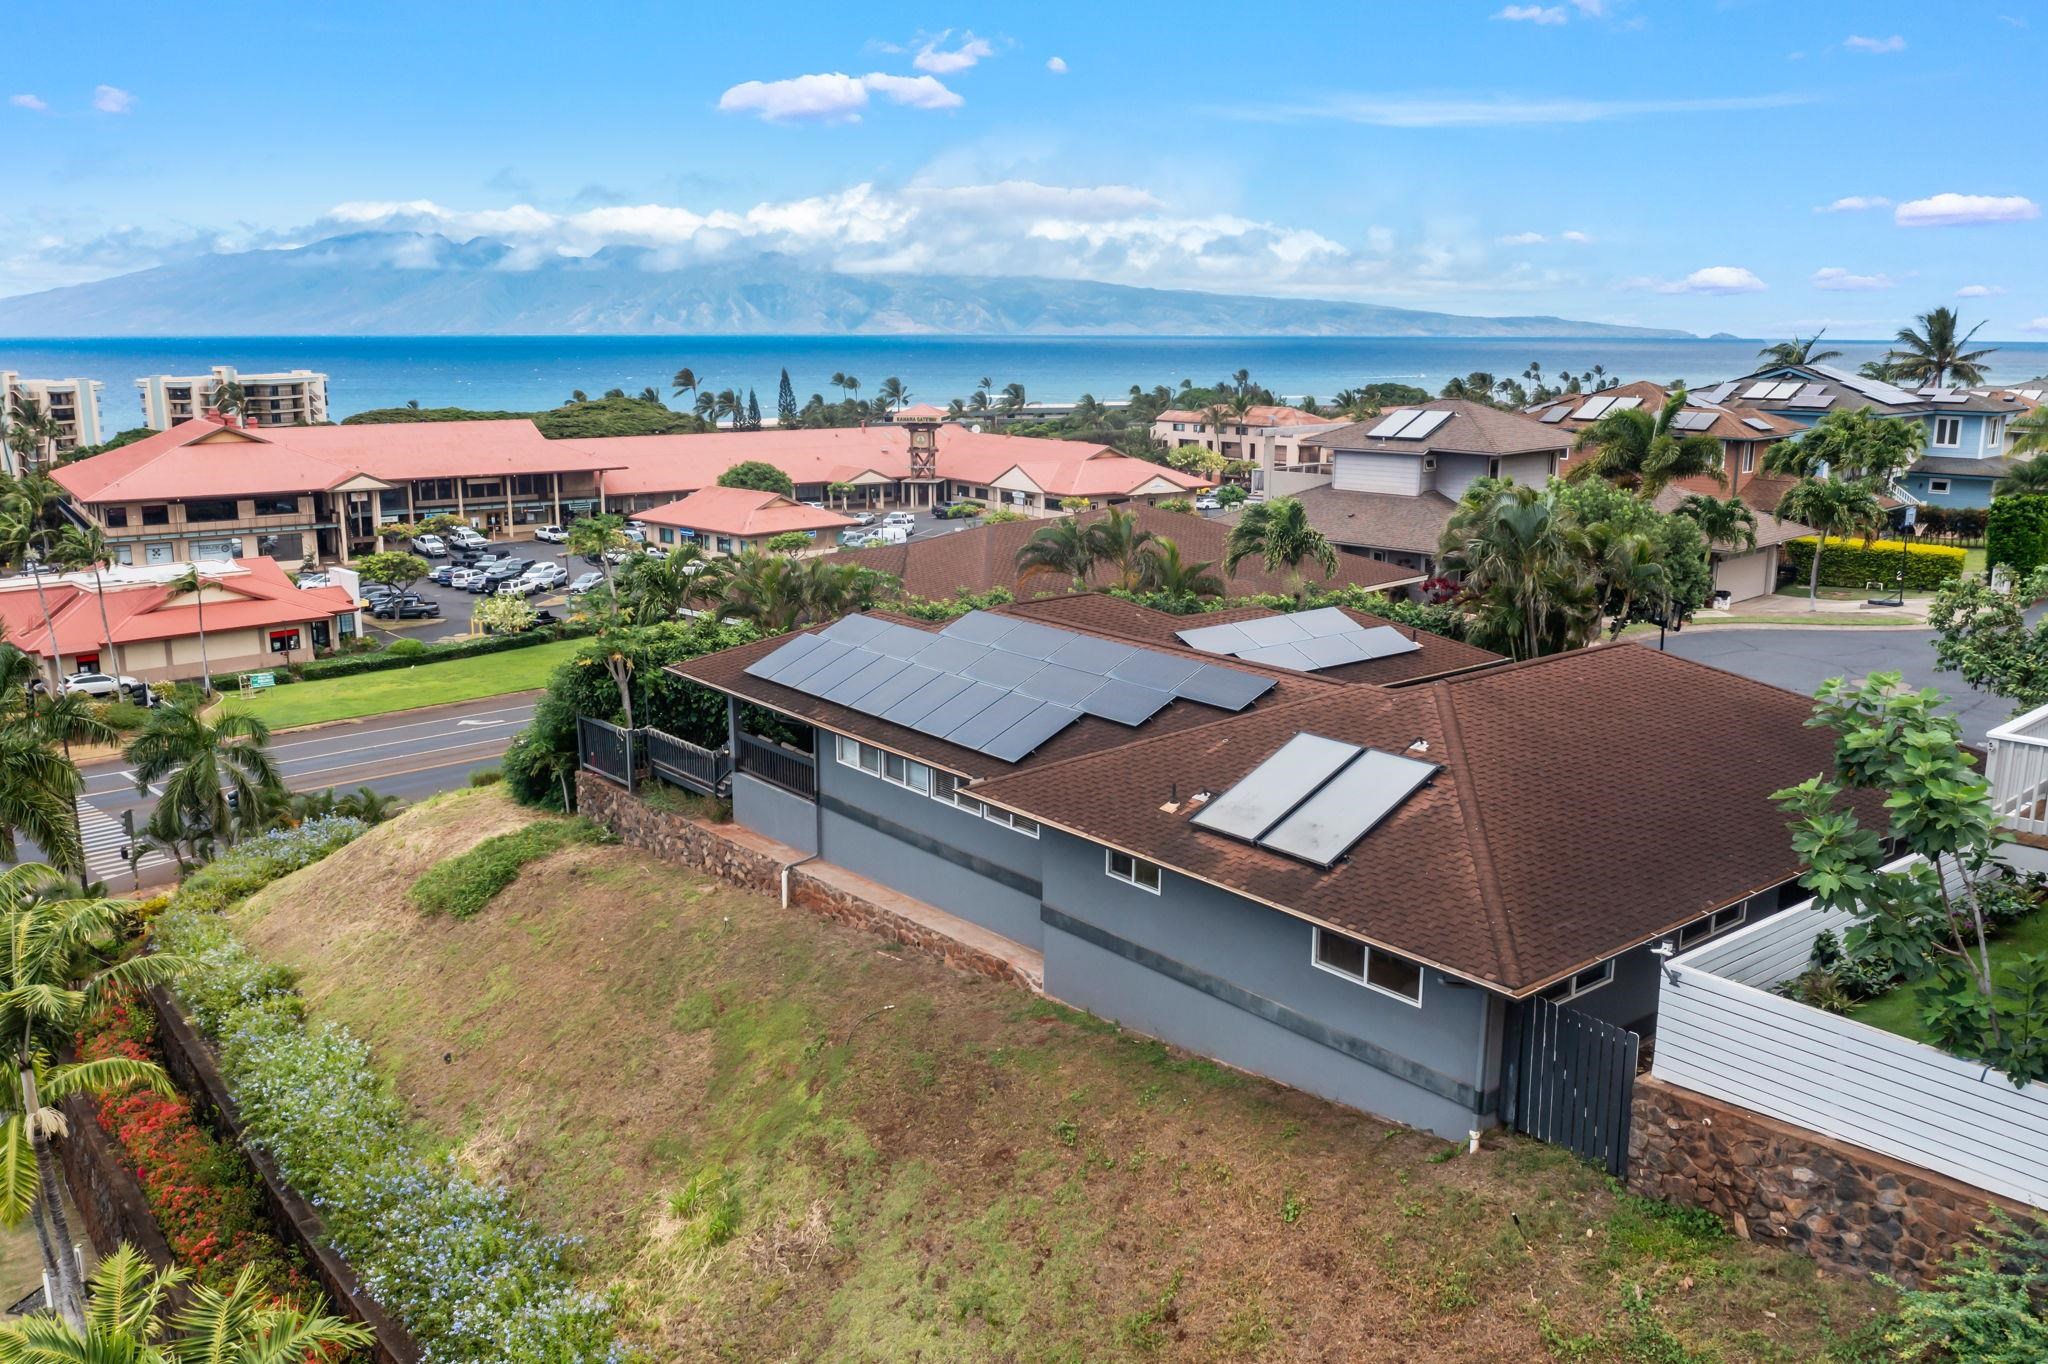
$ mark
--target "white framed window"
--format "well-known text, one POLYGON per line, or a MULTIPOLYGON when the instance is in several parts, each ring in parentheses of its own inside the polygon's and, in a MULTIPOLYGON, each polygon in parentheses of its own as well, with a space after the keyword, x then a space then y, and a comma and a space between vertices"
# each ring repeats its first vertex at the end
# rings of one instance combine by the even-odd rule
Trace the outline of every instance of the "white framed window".
POLYGON ((1393 954, 1372 948, 1361 940, 1315 925, 1313 932, 1312 963, 1316 968, 1345 978, 1365 987, 1419 1007, 1422 993, 1422 969, 1419 964, 1393 954))
POLYGON ((1961 418, 1953 416, 1938 416, 1935 421, 1933 445, 1940 447, 1956 447, 1960 445, 1961 418))
POLYGON ((1995 450, 2001 447, 2003 439, 2004 418, 1999 416, 1985 418, 1985 433, 1984 440, 1985 448, 1995 450))
POLYGON ((1950 492, 1952 482, 1946 478, 1930 478, 1928 488, 1929 494, 1946 494, 1950 492))
POLYGON ((1745 444, 1742 462, 1742 472, 1747 473, 1754 472, 1756 456, 1754 444, 1745 444))
POLYGON ((839 734, 836 738, 836 756, 840 763, 923 795, 931 794, 933 772, 928 766, 876 747, 864 744, 839 734))
POLYGON ((1541 992, 1539 997, 1557 1003, 1566 1002, 1612 982, 1615 975, 1615 963, 1612 958, 1595 966, 1573 974, 1541 992))
POLYGON ((1185 424, 1181 422, 1174 422, 1172 425, 1172 431, 1180 432, 1185 430, 1185 424))
POLYGON ((981 818, 1034 839, 1040 837, 1040 825, 1031 819, 989 806, 962 790, 970 780, 956 774, 932 770, 930 796, 939 802, 951 805, 972 816, 981 818))
POLYGON ((1746 919, 1747 900, 1724 908, 1681 927, 1678 936, 1679 947, 1685 948, 1741 925, 1746 919))
POLYGON ((1157 865, 1112 849, 1105 849, 1105 872, 1110 878, 1125 882, 1155 894, 1161 893, 1161 869, 1157 865))

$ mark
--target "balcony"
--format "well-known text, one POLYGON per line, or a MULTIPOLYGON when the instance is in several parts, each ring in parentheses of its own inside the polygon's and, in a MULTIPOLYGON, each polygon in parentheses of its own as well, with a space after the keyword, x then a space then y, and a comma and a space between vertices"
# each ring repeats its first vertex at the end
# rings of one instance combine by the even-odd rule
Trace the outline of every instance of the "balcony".
POLYGON ((1988 732, 1986 774, 1991 787, 1994 819, 2026 841, 2038 840, 2048 845, 2048 706, 2038 707, 1988 732))
POLYGON ((816 800, 815 761, 811 756, 741 732, 734 736, 734 769, 806 800, 816 800))

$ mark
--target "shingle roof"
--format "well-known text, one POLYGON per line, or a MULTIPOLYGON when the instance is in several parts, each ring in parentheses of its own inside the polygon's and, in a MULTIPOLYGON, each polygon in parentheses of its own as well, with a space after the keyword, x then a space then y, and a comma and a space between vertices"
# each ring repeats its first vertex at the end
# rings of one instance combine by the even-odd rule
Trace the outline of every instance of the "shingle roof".
MULTIPOLYGON (((1767 411, 1749 409, 1739 410, 1705 401, 1700 390, 1688 390, 1687 411, 1706 413, 1713 418, 1713 423, 1685 434, 1699 434, 1723 441, 1772 441, 1796 435, 1805 429, 1801 424, 1767 411), (1764 430, 1747 424, 1746 418, 1764 423, 1764 430)), ((1637 398, 1641 409, 1656 416, 1670 396, 1670 389, 1650 381, 1637 381, 1593 394, 1575 394, 1530 407, 1527 412, 1538 419, 1562 406, 1575 415, 1595 398, 1637 398)), ((1599 417, 1586 418, 1570 415, 1543 424, 1576 434, 1597 424, 1599 417)))
POLYGON ((1321 484, 1290 495, 1302 505, 1311 525, 1334 544, 1437 555, 1441 533, 1457 506, 1451 498, 1433 490, 1416 495, 1371 493, 1342 490, 1321 484))
POLYGON ((2008 455, 1983 459, 1963 457, 1930 455, 1919 458, 1910 468, 1910 472, 1924 473, 1947 477, 2003 478, 2017 461, 2008 455))
MULTIPOLYGON (((1021 598, 1066 594, 1072 589, 1066 581, 1044 574, 1020 583, 1015 563, 1018 550, 1051 521, 1042 519, 979 526, 900 544, 839 552, 845 559, 900 578, 908 595, 938 599, 963 591, 979 594, 1001 586, 1021 598)), ((1228 522, 1140 505, 1126 508, 1142 528, 1174 541, 1187 563, 1206 561, 1220 565, 1226 553, 1228 522)), ((1378 590, 1419 580, 1416 572, 1355 555, 1340 555, 1335 583, 1378 590)), ((1248 560, 1224 580, 1229 596, 1294 592, 1294 585, 1285 574, 1269 572, 1258 560, 1248 560)), ((1082 513, 1084 520, 1098 519, 1104 511, 1082 513)))
POLYGON ((681 528, 709 534, 746 538, 769 536, 788 531, 831 531, 853 525, 851 519, 838 513, 799 504, 773 491, 709 486, 671 503, 636 514, 636 519, 655 525, 681 528))
MULTIPOLYGON (((1227 413, 1227 424, 1261 428, 1281 426, 1306 427, 1343 425, 1342 419, 1328 417, 1287 405, 1253 405, 1243 414, 1227 413)), ((1210 416, 1204 411, 1181 409, 1170 409, 1160 412, 1154 421, 1208 422, 1210 416)))
POLYGON ((1416 404, 1402 404, 1402 409, 1451 412, 1453 416, 1420 440, 1374 439, 1367 434, 1385 418, 1352 423, 1302 438, 1301 445, 1338 450, 1419 455, 1433 451, 1505 455, 1562 450, 1570 443, 1562 433, 1518 413, 1464 400, 1438 400, 1416 404))
MULTIPOLYGON (((1760 549, 1817 533, 1812 528, 1796 522, 1783 520, 1757 506, 1750 498, 1749 491, 1759 480, 1752 480, 1738 496, 1756 515, 1755 548, 1760 549)), ((1667 514, 1677 511, 1691 493, 1686 487, 1667 486, 1651 500, 1655 509, 1667 514)), ((1716 544, 1714 548, 1725 553, 1743 553, 1745 549, 1736 545, 1716 544)), ((1783 494, 1783 488, 1773 488, 1771 499, 1773 507, 1783 494)), ((1786 484, 1796 483, 1798 479, 1787 479, 1786 484)))
MULTIPOLYGON (((975 788, 983 799, 1479 982, 1520 995, 1796 875, 1801 868, 1770 792, 1832 768, 1832 736, 1806 726, 1808 699, 1631 643, 1585 650, 1400 689, 1353 687, 1294 704, 1268 705, 1173 735, 1146 734, 1111 750, 998 775, 975 788), (1162 811, 1170 793, 1223 792, 1297 732, 1311 732, 1400 754, 1420 739, 1443 771, 1326 871, 1189 824, 1197 802, 1162 811)), ((1878 814, 1875 800, 1862 800, 1866 820, 1878 814)))

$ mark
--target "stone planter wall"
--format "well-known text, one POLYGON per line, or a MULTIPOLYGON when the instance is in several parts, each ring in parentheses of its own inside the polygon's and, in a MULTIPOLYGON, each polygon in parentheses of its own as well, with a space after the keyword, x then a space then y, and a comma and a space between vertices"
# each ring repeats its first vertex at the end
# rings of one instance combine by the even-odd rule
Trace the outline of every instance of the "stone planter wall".
POLYGON ((1728 1222, 1738 1236, 1799 1251, 1833 1272, 1886 1274, 1911 1287, 1933 1277, 1951 1252, 2000 1207, 2025 1221, 2039 1214, 1972 1186, 1644 1075, 1635 1081, 1628 1186, 1638 1194, 1710 1210, 1728 1222))
POLYGON ((134 1247, 151 1265, 164 1270, 176 1266, 175 1258, 133 1172, 126 1165, 121 1151, 98 1123, 91 1098, 74 1094, 59 1104, 70 1132, 56 1144, 65 1180, 78 1214, 78 1223, 71 1227, 74 1236, 84 1236, 99 1255, 108 1254, 124 1242, 134 1247))
POLYGON ((814 874, 800 852, 774 844, 737 825, 719 826, 652 808, 636 796, 590 772, 578 772, 578 811, 611 831, 622 842, 673 863, 711 874, 729 883, 779 899, 788 867, 788 903, 940 959, 955 969, 1036 990, 1037 983, 1022 976, 1011 963, 892 910, 832 877, 827 863, 823 874, 814 874))

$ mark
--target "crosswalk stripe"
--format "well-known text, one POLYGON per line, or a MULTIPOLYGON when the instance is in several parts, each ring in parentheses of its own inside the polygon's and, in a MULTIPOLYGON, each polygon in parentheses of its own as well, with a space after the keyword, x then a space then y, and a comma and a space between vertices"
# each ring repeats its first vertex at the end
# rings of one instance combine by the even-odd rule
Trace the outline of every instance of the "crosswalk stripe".
MULTIPOLYGON (((81 798, 77 806, 88 874, 93 880, 107 880, 128 871, 128 863, 121 855, 121 850, 130 840, 118 820, 81 798)), ((138 871, 168 864, 172 859, 153 849, 144 853, 137 865, 138 871)))

